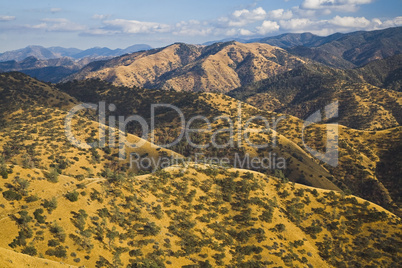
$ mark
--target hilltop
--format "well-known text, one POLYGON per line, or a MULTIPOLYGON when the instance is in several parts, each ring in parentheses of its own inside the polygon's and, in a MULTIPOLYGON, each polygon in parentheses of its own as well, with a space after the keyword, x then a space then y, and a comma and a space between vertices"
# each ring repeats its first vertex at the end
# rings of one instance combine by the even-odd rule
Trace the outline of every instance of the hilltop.
POLYGON ((244 44, 236 42, 228 42, 224 43, 217 43, 207 46, 200 46, 178 43, 162 48, 131 54, 105 61, 94 62, 86 66, 79 72, 67 78, 66 80, 81 80, 93 78, 99 78, 120 86, 137 86, 149 88, 168 89, 173 89, 177 91, 201 91, 226 92, 245 84, 260 80, 291 69, 300 64, 304 61, 287 53, 285 50, 265 44, 244 44))

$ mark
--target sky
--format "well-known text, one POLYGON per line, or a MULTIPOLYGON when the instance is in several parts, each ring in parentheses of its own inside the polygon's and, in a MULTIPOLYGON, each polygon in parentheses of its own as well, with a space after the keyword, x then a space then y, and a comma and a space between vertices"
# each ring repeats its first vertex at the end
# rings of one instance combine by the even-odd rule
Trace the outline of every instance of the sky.
POLYGON ((83 49, 94 47, 124 48, 136 44, 147 44, 153 47, 161 47, 177 42, 199 44, 209 41, 236 38, 250 39, 287 33, 309 32, 323 36, 339 32, 382 29, 391 27, 402 26, 402 0, 278 0, 274 1, 262 0, 169 0, 116 0, 112 1, 96 0, 70 0, 66 1, 56 0, 49 1, 37 0, 0 0, 0 52, 18 49, 31 45, 71 47, 83 49))

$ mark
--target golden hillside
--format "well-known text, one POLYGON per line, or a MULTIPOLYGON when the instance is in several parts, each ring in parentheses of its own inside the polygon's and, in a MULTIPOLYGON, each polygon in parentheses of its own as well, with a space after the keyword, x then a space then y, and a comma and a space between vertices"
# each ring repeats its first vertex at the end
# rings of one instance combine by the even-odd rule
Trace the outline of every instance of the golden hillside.
MULTIPOLYGON (((171 149, 180 154, 193 159, 198 152, 207 158, 220 157, 226 157, 231 160, 230 165, 234 164, 235 154, 242 156, 248 154, 252 157, 267 157, 270 153, 286 159, 286 168, 282 170, 283 175, 272 169, 256 169, 262 172, 276 176, 285 177, 293 181, 320 188, 336 190, 342 189, 383 206, 397 213, 401 203, 399 187, 393 187, 400 184, 400 159, 390 155, 398 155, 398 146, 402 140, 401 129, 397 128, 381 131, 358 131, 343 126, 339 126, 339 164, 336 168, 326 165, 311 156, 302 143, 302 137, 303 121, 296 117, 259 109, 222 94, 208 93, 198 94, 186 92, 162 91, 154 91, 121 87, 113 87, 110 91, 106 82, 95 80, 87 80, 68 83, 60 86, 64 91, 81 100, 86 101, 102 99, 117 106, 118 114, 128 116, 132 114, 138 114, 148 120, 151 103, 171 103, 182 111, 187 122, 192 116, 199 115, 205 116, 212 122, 210 131, 194 136, 194 141, 199 144, 210 143, 212 137, 211 133, 229 127, 227 120, 219 121, 213 120, 216 116, 227 115, 238 129, 238 107, 240 103, 243 129, 246 121, 254 116, 262 116, 268 119, 269 123, 272 129, 272 123, 281 118, 278 122, 276 132, 266 132, 263 122, 254 121, 250 128, 258 131, 250 134, 251 141, 255 144, 273 143, 273 138, 278 137, 277 145, 257 150, 251 147, 243 140, 241 148, 237 146, 237 135, 233 136, 234 146, 219 149, 212 146, 206 149, 197 149, 189 145, 185 139, 171 149)), ((157 122, 155 132, 156 142, 168 143, 176 139, 180 130, 180 123, 175 110, 155 114, 157 122)), ((325 125, 315 124, 306 129, 305 137, 306 145, 318 151, 325 152, 326 134, 325 125)), ((382 99, 380 93, 384 90, 373 91, 365 95, 379 98, 378 105, 387 105, 389 98, 382 99)), ((222 132, 216 137, 222 145, 229 141, 229 132, 222 132)), ((361 113, 355 113, 354 116, 365 116, 361 113)), ((378 123, 383 124, 383 120, 378 123)))
MULTIPOLYGON (((396 183, 398 172, 389 173, 388 161, 401 140, 401 128, 378 131, 357 131, 343 126, 339 126, 340 162, 339 167, 333 168, 313 158, 305 149, 301 141, 302 120, 292 116, 284 116, 275 131, 265 132, 263 123, 257 120, 249 126, 256 130, 249 137, 255 144, 269 142, 276 136, 277 146, 258 150, 247 145, 239 148, 196 150, 184 142, 167 150, 145 141, 142 147, 126 147, 127 156, 134 152, 141 159, 150 158, 154 163, 166 156, 188 157, 202 152, 205 157, 231 157, 236 153, 262 157, 274 152, 286 159, 286 169, 255 171, 231 168, 232 161, 224 168, 187 162, 150 173, 155 165, 144 170, 130 169, 128 159, 120 162, 117 152, 121 142, 116 138, 106 143, 114 148, 77 148, 70 143, 64 133, 65 110, 56 109, 64 99, 59 97, 47 106, 43 98, 31 106, 22 99, 21 109, 3 114, 3 126, 0 131, 0 221, 3 227, 0 231, 0 248, 30 255, 69 265, 92 267, 222 267, 230 265, 237 267, 301 267, 308 265, 315 267, 352 267, 357 265, 395 267, 401 262, 401 221, 399 217, 379 206, 348 194, 355 193, 377 203, 391 208, 399 193, 396 183), (294 182, 315 185, 314 189, 294 182)), ((257 115, 272 119, 283 115, 258 109, 222 94, 208 93, 201 94, 163 91, 149 91, 126 87, 102 88, 92 91, 99 81, 89 81, 87 90, 81 91, 79 86, 68 92, 73 93, 77 103, 83 98, 102 99, 124 109, 119 110, 120 115, 128 116, 135 112, 149 120, 148 104, 170 101, 179 107, 187 119, 200 113, 213 121, 211 131, 193 138, 200 143, 210 140, 212 132, 225 126, 223 120, 214 120, 214 116, 225 115, 232 119, 235 125, 244 128, 246 119, 257 115), (237 109, 240 104, 242 111, 239 119, 237 109)), ((73 135, 82 142, 99 142, 99 124, 94 114, 82 112, 73 118, 73 135)), ((155 130, 156 142, 168 142, 179 130, 178 116, 166 111, 156 115, 156 120, 161 123, 155 130)), ((306 143, 314 149, 322 150, 327 136, 324 125, 314 125, 306 130, 306 143)), ((51 94, 58 96, 70 96, 54 88, 41 85, 51 94)), ((27 256, 16 255, 15 263, 37 262, 27 256)), ((215 138, 221 143, 228 142, 228 133, 223 132, 215 138)), ((141 138, 127 132, 124 136, 131 144, 141 138)), ((33 87, 35 94, 42 95, 42 86, 33 87)), ((115 130, 102 124, 108 136, 115 130)), ((15 260, 0 257, 0 263, 15 260)), ((21 92, 30 91, 29 86, 21 92)))
MULTIPOLYGON (((357 264, 395 266, 400 261, 401 225, 400 219, 380 207, 355 197, 285 182, 259 173, 233 169, 218 169, 206 166, 171 167, 153 174, 140 176, 124 176, 119 179, 117 174, 112 174, 103 180, 85 180, 77 184, 73 178, 64 177, 57 185, 60 194, 52 193, 50 189, 44 192, 50 182, 38 180, 36 176, 27 177, 31 171, 14 165, 11 177, 19 176, 28 180, 30 184, 24 190, 31 194, 40 194, 41 198, 27 205, 23 200, 13 201, 13 208, 5 208, 10 217, 1 218, 2 224, 0 246, 70 264, 83 265, 90 267, 123 267, 129 264, 134 266, 147 263, 153 267, 182 267, 186 265, 200 265, 204 267, 223 267, 230 264, 239 267, 263 267, 268 265, 297 266, 309 264, 314 267, 351 266, 357 264), (70 187, 60 187, 68 183, 70 187)), ((0 196, 3 204, 12 203, 0 196)), ((18 184, 11 183, 17 190, 21 190, 18 184)), ((3 184, 14 179, 1 180, 3 184)))
POLYGON ((14 251, 3 248, 0 248, 0 266, 4 268, 25 267, 35 267, 40 268, 44 267, 53 268, 73 268, 78 266, 66 264, 62 262, 51 261, 51 260, 35 257, 26 254, 18 253, 14 251))
POLYGON ((235 42, 213 44, 209 46, 199 46, 177 43, 164 48, 130 54, 107 61, 91 63, 78 73, 71 76, 67 80, 98 78, 111 82, 116 85, 127 86, 137 86, 150 88, 173 89, 180 91, 209 91, 226 92, 243 85, 264 79, 291 69, 304 61, 288 54, 285 50, 265 44, 256 43, 244 44, 235 42))

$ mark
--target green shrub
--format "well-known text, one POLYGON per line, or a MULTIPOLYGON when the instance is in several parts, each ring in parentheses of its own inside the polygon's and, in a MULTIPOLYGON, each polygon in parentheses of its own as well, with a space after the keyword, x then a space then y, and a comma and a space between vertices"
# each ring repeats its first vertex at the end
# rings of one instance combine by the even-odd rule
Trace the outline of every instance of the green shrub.
POLYGON ((47 180, 51 182, 56 183, 58 182, 59 173, 58 172, 55 168, 52 168, 50 172, 47 174, 46 175, 47 180))
POLYGON ((45 199, 42 205, 43 207, 47 209, 49 213, 50 213, 57 208, 57 201, 55 197, 54 196, 51 200, 47 200, 45 199))
POLYGON ((59 246, 55 249, 48 249, 46 252, 46 254, 50 256, 54 256, 59 258, 63 258, 67 257, 67 253, 66 249, 62 246, 59 246))
POLYGON ((10 201, 12 201, 17 200, 17 201, 22 199, 22 195, 21 195, 18 193, 12 190, 8 190, 4 192, 2 192, 3 197, 7 200, 10 201))
POLYGON ((41 223, 45 223, 45 217, 42 215, 40 215, 44 212, 43 209, 39 208, 40 209, 36 209, 33 214, 34 214, 34 218, 38 221, 37 222, 41 224, 41 223))
POLYGON ((79 193, 75 191, 71 192, 70 192, 66 194, 65 195, 65 196, 68 200, 72 202, 76 202, 78 199, 79 193))
POLYGON ((31 196, 26 197, 25 200, 27 203, 34 202, 39 200, 38 196, 34 195, 36 196, 31 195, 31 196))
POLYGON ((26 246, 26 247, 22 249, 21 253, 26 254, 32 256, 33 256, 37 255, 37 251, 35 247, 33 246, 26 246))

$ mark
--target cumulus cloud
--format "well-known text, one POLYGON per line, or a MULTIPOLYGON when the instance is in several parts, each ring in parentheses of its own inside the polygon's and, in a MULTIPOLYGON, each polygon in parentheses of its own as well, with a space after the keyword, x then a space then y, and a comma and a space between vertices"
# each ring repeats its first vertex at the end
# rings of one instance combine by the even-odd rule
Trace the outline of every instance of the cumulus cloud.
POLYGON ((176 23, 175 28, 173 32, 173 34, 177 35, 194 36, 204 36, 209 35, 213 32, 213 28, 209 26, 208 25, 207 23, 198 21, 199 20, 192 20, 188 21, 182 21, 178 23, 176 23))
POLYGON ((235 27, 242 27, 251 23, 253 23, 257 21, 260 21, 265 19, 267 15, 266 11, 261 7, 259 7, 252 10, 245 9, 239 10, 234 11, 231 15, 230 17, 223 17, 218 20, 222 26, 235 27))
POLYGON ((329 11, 332 10, 343 11, 347 11, 351 12, 357 10, 359 5, 366 4, 373 2, 373 0, 303 0, 303 1, 300 6, 303 9, 310 9, 315 10, 324 9, 329 11))
POLYGON ((0 16, 0 21, 10 21, 15 20, 16 17, 15 16, 1 15, 0 16))
POLYGON ((263 35, 269 33, 276 31, 278 31, 280 27, 277 22, 273 21, 271 21, 267 20, 263 22, 261 26, 257 27, 258 33, 263 35))
POLYGON ((100 28, 92 29, 86 33, 93 34, 135 34, 158 33, 162 33, 170 31, 172 29, 171 25, 154 22, 147 22, 134 20, 119 19, 107 20, 102 22, 106 25, 100 28))
POLYGON ((63 18, 46 18, 41 20, 43 22, 42 23, 34 25, 26 25, 26 28, 35 29, 41 29, 47 31, 58 31, 62 32, 75 31, 81 31, 86 29, 86 27, 82 25, 72 22, 67 19, 63 18))
POLYGON ((111 16, 110 15, 100 14, 94 14, 92 17, 92 19, 102 20, 107 19, 111 16))
POLYGON ((400 16, 389 20, 385 20, 385 21, 380 23, 381 27, 386 28, 391 27, 395 27, 402 26, 402 16, 400 16))
POLYGON ((289 19, 293 17, 293 14, 291 10, 286 10, 286 11, 283 9, 277 9, 268 12, 268 17, 271 19, 279 20, 280 19, 289 19))
POLYGON ((50 11, 51 13, 55 13, 60 12, 63 10, 60 8, 51 8, 50 11))
POLYGON ((239 31, 239 34, 243 36, 250 36, 255 34, 249 30, 241 28, 239 31))
POLYGON ((251 31, 247 29, 241 28, 232 28, 228 30, 226 30, 224 34, 227 36, 251 36, 255 34, 251 31))
POLYGON ((292 31, 296 30, 296 31, 310 28, 314 23, 314 22, 309 19, 303 18, 302 19, 298 19, 282 20, 278 23, 280 23, 280 27, 286 30, 290 30, 292 31))
POLYGON ((339 26, 353 28, 365 28, 369 26, 370 26, 371 22, 372 21, 370 21, 364 17, 345 17, 335 16, 333 19, 329 20, 329 23, 334 24, 332 25, 339 26))

